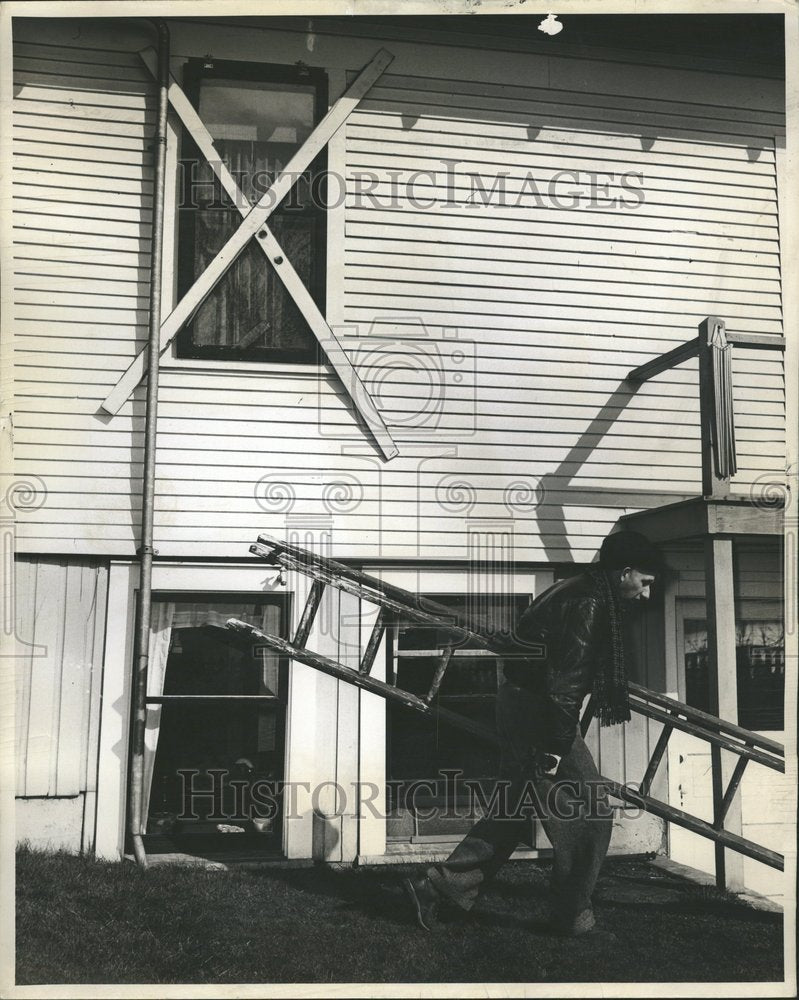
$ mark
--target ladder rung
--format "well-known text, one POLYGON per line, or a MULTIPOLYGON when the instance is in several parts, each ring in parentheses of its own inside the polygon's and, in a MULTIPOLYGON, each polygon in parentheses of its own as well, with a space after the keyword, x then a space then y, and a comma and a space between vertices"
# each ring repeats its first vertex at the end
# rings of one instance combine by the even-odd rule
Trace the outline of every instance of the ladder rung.
POLYGON ((235 619, 228 619, 227 627, 239 634, 246 634, 254 641, 268 645, 281 654, 358 687, 453 726, 464 730, 497 745, 499 741, 497 735, 491 729, 460 714, 443 708, 430 706, 419 696, 381 681, 307 649, 294 647, 291 643, 279 637, 265 633, 253 626, 235 619))
POLYGON ((360 664, 360 673, 370 675, 374 660, 387 625, 389 623, 391 616, 387 609, 381 607, 374 625, 360 664))
POLYGON ((737 762, 721 804, 718 817, 718 822, 722 825, 736 794, 748 762, 747 758, 741 756, 737 762))
POLYGON ((651 789, 651 786, 658 768, 666 750, 671 734, 675 728, 671 725, 665 723, 657 741, 640 786, 640 790, 643 795, 648 795, 651 789))
POLYGON ((430 704, 437 693, 441 684, 452 656, 452 648, 449 647, 444 650, 442 655, 436 668, 430 688, 424 700, 430 704))
POLYGON ((320 605, 325 586, 321 580, 313 580, 311 588, 299 623, 293 641, 294 647, 304 648, 306 644, 320 605))

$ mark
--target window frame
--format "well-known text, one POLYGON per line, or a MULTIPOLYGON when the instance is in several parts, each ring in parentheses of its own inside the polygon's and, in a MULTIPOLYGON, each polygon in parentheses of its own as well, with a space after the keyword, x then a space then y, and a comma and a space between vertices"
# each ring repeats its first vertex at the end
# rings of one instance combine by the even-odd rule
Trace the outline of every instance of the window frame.
MULTIPOLYGON (((201 84, 209 79, 309 85, 315 89, 314 122, 318 123, 328 110, 329 88, 328 74, 322 68, 299 65, 208 59, 193 57, 186 60, 183 69, 183 89, 195 110, 199 111, 201 84)), ((325 363, 321 348, 312 332, 313 345, 307 349, 255 347, 243 351, 225 350, 217 346, 199 346, 193 343, 193 325, 190 319, 174 339, 173 359, 179 363, 202 362, 216 364, 254 366, 293 364, 312 371, 325 363)), ((184 296, 196 279, 194 272, 194 250, 196 234, 196 210, 182 208, 177 203, 175 270, 178 301, 184 296)), ((318 248, 312 263, 311 281, 306 287, 322 313, 326 314, 328 209, 319 206, 301 210, 287 210, 296 217, 311 217, 314 221, 314 234, 318 248)), ((306 171, 312 178, 311 184, 326 201, 328 151, 325 145, 306 171), (322 183, 314 183, 319 176, 322 183)), ((205 160, 189 133, 181 128, 178 162, 186 184, 185 162, 205 160)))
MULTIPOLYGON (((280 635, 288 641, 291 613, 291 594, 286 591, 252 591, 236 592, 214 591, 179 591, 152 591, 152 602, 195 603, 203 603, 208 604, 250 602, 255 604, 265 602, 267 598, 277 596, 281 600, 274 602, 279 605, 281 620, 280 635), (235 602, 228 601, 231 596, 235 597, 235 602)), ((154 705, 202 700, 207 703, 214 701, 226 702, 245 701, 267 704, 282 704, 285 712, 288 704, 288 659, 280 655, 278 665, 280 695, 252 694, 207 693, 163 694, 159 696, 145 695, 145 704, 154 705)), ((283 724, 283 738, 285 742, 285 718, 283 724)))
MULTIPOLYGON (((363 864, 384 863, 386 859, 417 859, 420 850, 428 860, 445 859, 457 840, 419 842, 387 840, 386 798, 388 773, 386 751, 386 712, 384 698, 363 692, 360 697, 358 775, 364 788, 371 786, 378 790, 374 800, 374 811, 369 807, 362 809, 358 822, 358 839, 357 860, 363 864)), ((486 588, 480 574, 475 576, 472 566, 463 564, 437 565, 429 562, 407 565, 386 563, 365 563, 362 568, 366 572, 378 575, 386 582, 416 593, 456 594, 481 591, 486 588)), ((515 595, 526 595, 531 601, 554 583, 553 567, 545 565, 522 565, 509 563, 506 568, 508 583, 515 595)), ((381 644, 371 673, 376 679, 387 680, 389 646, 386 637, 381 644)), ((362 609, 361 630, 361 649, 365 648, 372 630, 375 614, 362 609)), ((547 848, 538 847, 529 850, 520 848, 512 855, 515 859, 540 857, 547 848)), ((507 531, 506 523, 502 522, 496 526, 507 531)))

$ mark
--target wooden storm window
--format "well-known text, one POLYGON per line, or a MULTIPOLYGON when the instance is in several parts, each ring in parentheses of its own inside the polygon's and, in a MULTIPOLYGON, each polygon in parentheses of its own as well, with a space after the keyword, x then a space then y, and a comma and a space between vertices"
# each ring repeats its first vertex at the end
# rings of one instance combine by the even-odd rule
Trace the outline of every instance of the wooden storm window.
MULTIPOLYGON (((327 76, 317 68, 190 60, 185 69, 184 88, 213 139, 215 149, 251 206, 257 203, 327 111, 327 76)), ((251 242, 177 337, 177 357, 222 360, 319 363, 318 342, 270 263, 251 242)), ((179 293, 182 297, 241 224, 241 215, 187 132, 183 136, 182 190, 179 206, 179 293)), ((270 217, 269 226, 322 313, 324 308, 325 240, 326 229, 324 179, 326 152, 322 151, 270 217)))

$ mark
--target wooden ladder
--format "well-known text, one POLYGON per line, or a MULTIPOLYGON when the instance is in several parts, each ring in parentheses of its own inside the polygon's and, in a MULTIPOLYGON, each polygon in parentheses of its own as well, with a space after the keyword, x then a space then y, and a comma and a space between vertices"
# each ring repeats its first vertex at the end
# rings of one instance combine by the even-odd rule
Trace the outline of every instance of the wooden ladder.
POLYGON ((227 627, 241 634, 248 634, 254 642, 263 643, 285 656, 430 717, 495 741, 492 731, 466 717, 433 704, 452 658, 454 645, 467 642, 506 658, 515 654, 534 660, 544 656, 544 647, 538 644, 515 646, 506 639, 488 634, 467 617, 429 599, 392 585, 338 562, 261 534, 250 550, 271 565, 298 572, 313 579, 311 588, 292 642, 264 633, 255 627, 235 619, 228 620, 227 627), (443 649, 428 692, 422 697, 370 676, 375 657, 386 629, 399 621, 434 627, 450 641, 443 649), (380 608, 357 671, 309 649, 306 645, 327 584, 380 608))
MULTIPOLYGON (((500 742, 492 729, 433 703, 453 656, 454 645, 469 642, 502 658, 517 656, 533 661, 544 657, 544 647, 536 644, 524 645, 505 636, 495 636, 468 617, 422 596, 384 582, 375 577, 289 543, 262 534, 249 550, 273 566, 300 573, 312 579, 310 591, 292 642, 235 619, 228 619, 226 627, 258 644, 264 644, 291 659, 439 721, 464 730, 496 746, 500 742), (434 627, 447 638, 428 692, 422 697, 370 676, 375 657, 386 628, 399 621, 434 627), (306 646, 325 588, 329 585, 378 607, 378 615, 357 670, 313 651, 306 646)), ((664 725, 638 789, 601 777, 609 792, 616 798, 683 827, 718 844, 783 871, 784 856, 724 829, 723 821, 738 787, 748 760, 785 773, 783 745, 643 687, 630 684, 630 708, 664 725), (648 795, 673 729, 679 729, 738 755, 740 761, 720 802, 716 803, 712 824, 648 795)), ((580 722, 584 735, 593 717, 593 701, 589 701, 580 722)))

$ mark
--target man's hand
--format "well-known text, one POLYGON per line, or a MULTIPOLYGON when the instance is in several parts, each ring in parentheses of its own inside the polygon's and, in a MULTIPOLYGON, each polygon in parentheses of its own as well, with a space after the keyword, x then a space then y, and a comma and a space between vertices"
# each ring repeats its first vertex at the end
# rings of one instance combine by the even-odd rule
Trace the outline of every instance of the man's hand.
POLYGON ((535 775, 537 779, 544 778, 553 778, 555 777, 562 758, 558 755, 540 751, 536 754, 535 767, 535 775))

